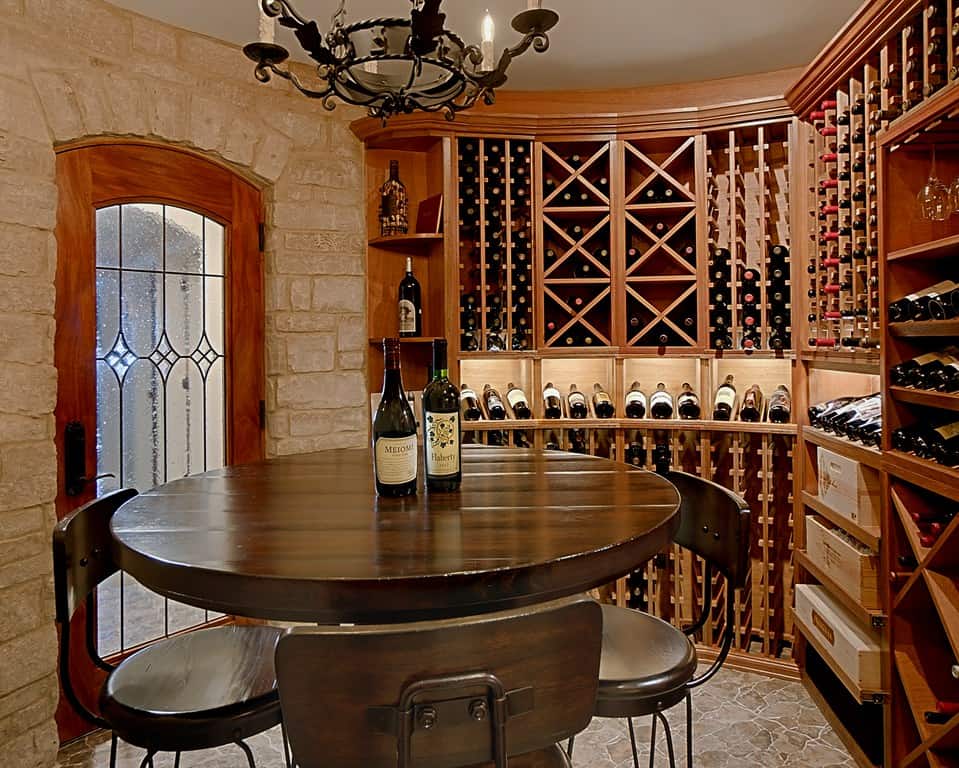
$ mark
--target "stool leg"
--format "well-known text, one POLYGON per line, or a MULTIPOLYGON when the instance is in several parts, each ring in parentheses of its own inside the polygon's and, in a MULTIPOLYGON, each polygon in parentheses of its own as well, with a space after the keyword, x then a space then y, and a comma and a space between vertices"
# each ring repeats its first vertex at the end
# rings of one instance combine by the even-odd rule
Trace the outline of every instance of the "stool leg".
POLYGON ((118 742, 118 738, 115 732, 111 734, 110 768, 116 768, 117 752, 118 742))
POLYGON ((140 768, 145 768, 149 765, 150 768, 154 768, 153 757, 156 753, 155 750, 149 750, 141 762, 140 768))
POLYGON ((655 714, 652 718, 652 722, 650 742, 650 755, 649 768, 654 768, 655 762, 656 735, 657 719, 655 714))
POLYGON ((693 731, 692 708, 691 693, 688 691, 686 699, 687 731, 687 768, 692 768, 693 764, 693 731))
POLYGON ((568 741, 567 746, 567 757, 571 760, 572 758, 574 743, 575 736, 571 736, 568 741))
POLYGON ((244 752, 248 760, 249 768, 256 768, 254 757, 249 747, 246 743, 239 739, 235 744, 244 752))
POLYGON ((175 753, 174 768, 180 768, 180 760, 181 754, 179 751, 175 753))
POLYGON ((280 725, 286 763, 286 768, 294 768, 291 747, 290 747, 285 726, 285 722, 281 720, 280 725))
POLYGON ((657 716, 662 720, 663 726, 665 732, 670 768, 676 768, 673 744, 671 733, 671 729, 665 715, 661 713, 657 713, 657 716))

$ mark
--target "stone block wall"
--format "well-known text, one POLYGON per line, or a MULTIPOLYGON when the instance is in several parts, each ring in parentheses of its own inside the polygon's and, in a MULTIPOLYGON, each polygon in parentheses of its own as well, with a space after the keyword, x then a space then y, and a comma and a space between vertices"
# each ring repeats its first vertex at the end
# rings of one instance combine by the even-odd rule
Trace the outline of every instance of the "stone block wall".
POLYGON ((365 380, 365 209, 362 148, 347 126, 359 113, 341 106, 331 113, 296 93, 283 81, 264 86, 253 81, 252 66, 236 47, 122 11, 101 0, 0 0, 0 45, 6 63, 0 78, 0 764, 28 768, 52 767, 58 746, 53 714, 57 699, 55 630, 53 622, 50 541, 57 481, 53 415, 58 375, 53 366, 56 189, 54 175, 55 145, 87 137, 110 135, 146 137, 193 147, 225 160, 263 186, 267 205, 267 354, 268 454, 273 455, 366 444, 369 421, 365 380))

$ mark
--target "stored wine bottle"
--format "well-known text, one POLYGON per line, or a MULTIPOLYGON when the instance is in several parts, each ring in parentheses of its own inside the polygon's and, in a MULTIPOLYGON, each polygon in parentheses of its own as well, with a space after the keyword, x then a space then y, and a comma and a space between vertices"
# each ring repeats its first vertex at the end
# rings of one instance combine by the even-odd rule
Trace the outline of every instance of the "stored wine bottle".
POLYGON ((451 492, 459 488, 461 483, 461 447, 460 392, 449 379, 447 344, 446 339, 434 339, 433 344, 433 378, 423 393, 423 417, 425 470, 427 490, 433 492, 451 492))
POLYGON ((789 423, 791 415, 791 397, 788 388, 784 385, 779 385, 770 397, 767 410, 768 414, 768 420, 772 423, 789 423))
POLYGON ((956 316, 959 311, 959 290, 954 290, 951 292, 930 298, 928 306, 929 314, 931 319, 939 320, 950 319, 956 316))
POLYGON ((664 383, 658 383, 656 391, 650 396, 650 412, 653 419, 668 419, 672 418, 674 410, 673 396, 667 391, 664 383))
POLYGON ((570 418, 577 419, 585 419, 589 416, 587 401, 585 394, 578 390, 576 384, 571 384, 569 393, 567 397, 567 407, 570 418))
POLYGON ((631 386, 625 398, 625 413, 628 418, 641 419, 645 417, 647 410, 647 402, 646 397, 640 388, 639 381, 634 381, 631 386))
POLYGON ((592 400, 594 412, 597 418, 607 419, 612 418, 615 414, 615 407, 611 398, 605 390, 599 383, 594 383, 592 400))
POLYGON ((935 388, 938 382, 937 374, 946 366, 959 361, 959 350, 954 345, 940 352, 933 352, 922 355, 894 366, 890 370, 890 381, 894 386, 909 387, 916 387, 922 389, 935 388))
POLYGON ((739 416, 741 422, 758 422, 761 420, 763 407, 763 395, 761 389, 757 384, 753 384, 748 388, 744 394, 739 416))
POLYGON ((461 409, 464 421, 477 421, 483 419, 483 414, 479 404, 478 398, 474 390, 464 383, 460 395, 460 399, 461 409))
POLYGON ((917 314, 921 316, 928 308, 928 303, 931 298, 940 296, 955 290, 959 287, 956 283, 950 280, 946 280, 922 290, 905 296, 889 305, 888 312, 890 322, 903 322, 913 319, 917 314))
POLYGON ((544 416, 548 419, 559 419, 563 417, 562 400, 559 390, 553 386, 552 382, 548 382, 545 387, 543 392, 544 410, 544 416))
POLYGON ((677 411, 681 419, 698 419, 701 414, 701 408, 699 398, 688 383, 682 384, 682 390, 677 399, 677 411))
POLYGON ((517 387, 511 381, 507 388, 506 397, 516 419, 528 419, 532 418, 532 414, 528 400, 523 390, 517 387))
POLYGON ((417 487, 417 472, 418 466, 416 433, 417 429, 415 417, 403 389, 400 367, 400 341, 394 337, 383 340, 384 356, 384 375, 382 396, 374 418, 372 432, 375 485, 377 494, 388 497, 397 497, 415 495, 417 487))
POLYGON ((400 337, 417 337, 422 335, 422 315, 421 292, 420 284, 413 274, 411 257, 406 258, 406 273, 399 286, 398 295, 399 333, 400 337))
POLYGON ((954 422, 931 430, 933 434, 931 441, 931 452, 938 463, 952 467, 959 464, 959 422, 954 422))
POLYGON ((491 420, 504 420, 507 416, 506 410, 499 392, 489 384, 484 386, 483 398, 487 413, 491 420))
POLYGON ((730 374, 726 376, 724 383, 717 389, 714 401, 713 419, 720 421, 729 421, 731 420, 737 394, 734 384, 734 376, 730 374))

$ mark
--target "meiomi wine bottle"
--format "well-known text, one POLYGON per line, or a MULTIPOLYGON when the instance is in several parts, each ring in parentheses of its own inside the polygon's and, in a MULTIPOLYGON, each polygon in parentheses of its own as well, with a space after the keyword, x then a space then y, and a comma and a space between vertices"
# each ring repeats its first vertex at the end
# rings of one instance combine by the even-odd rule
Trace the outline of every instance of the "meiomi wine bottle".
POLYGON ((424 391, 422 400, 423 414, 425 471, 427 489, 431 492, 449 492, 458 489, 461 483, 461 447, 460 392, 449 379, 447 344, 446 339, 434 339, 433 344, 433 378, 424 391))
POLYGON ((388 338, 383 341, 385 363, 382 396, 374 418, 372 434, 373 440, 373 459, 376 491, 380 496, 395 497, 415 495, 417 487, 417 429, 415 417, 403 390, 400 368, 400 344, 397 338, 388 338))
POLYGON ((406 258, 406 274, 399 286, 398 295, 399 337, 417 337, 422 335, 422 315, 421 292, 420 284, 413 274, 411 257, 406 258))
POLYGON ((717 389, 714 401, 713 419, 719 421, 730 421, 731 419, 736 399, 736 390, 734 384, 734 377, 730 374, 726 378, 723 384, 717 389))

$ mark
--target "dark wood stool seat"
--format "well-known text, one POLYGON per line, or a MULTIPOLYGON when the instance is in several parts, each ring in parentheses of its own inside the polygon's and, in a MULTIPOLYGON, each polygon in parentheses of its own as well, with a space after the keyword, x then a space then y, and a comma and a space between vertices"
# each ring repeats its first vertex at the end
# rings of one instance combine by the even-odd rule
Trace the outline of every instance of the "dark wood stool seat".
POLYGON ((694 677, 697 666, 697 656, 694 644, 679 630, 660 619, 635 610, 609 605, 603 605, 603 641, 599 683, 595 715, 602 717, 630 717, 648 715, 675 705, 686 697, 686 684, 694 677))
POLYGON ((274 663, 275 648, 283 630, 268 627, 227 626, 202 630, 169 638, 141 650, 123 661, 108 678, 102 689, 99 701, 101 714, 124 741, 149 750, 180 751, 211 748, 252 736, 279 724, 280 713, 274 663))

